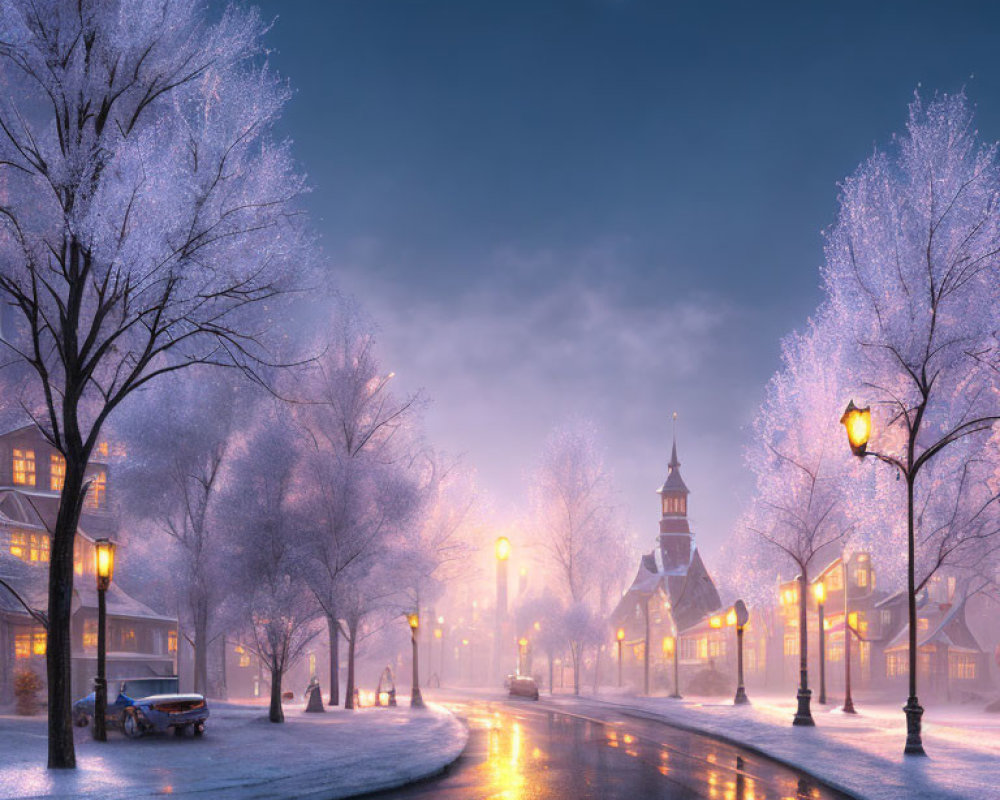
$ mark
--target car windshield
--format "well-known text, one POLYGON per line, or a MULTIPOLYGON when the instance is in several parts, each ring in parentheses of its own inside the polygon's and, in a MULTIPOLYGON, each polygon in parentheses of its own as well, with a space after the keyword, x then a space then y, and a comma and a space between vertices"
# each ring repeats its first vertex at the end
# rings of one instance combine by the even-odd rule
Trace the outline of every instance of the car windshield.
POLYGON ((139 699, 150 696, 164 694, 178 694, 178 678, 145 678, 122 681, 120 692, 133 699, 139 699))

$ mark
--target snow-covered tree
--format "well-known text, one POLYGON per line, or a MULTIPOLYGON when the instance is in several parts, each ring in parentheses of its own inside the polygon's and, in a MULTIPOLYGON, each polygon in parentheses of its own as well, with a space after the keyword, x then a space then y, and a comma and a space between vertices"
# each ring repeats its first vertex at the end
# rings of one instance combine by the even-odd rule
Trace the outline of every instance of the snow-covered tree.
POLYGON ((838 411, 841 401, 838 372, 839 361, 836 341, 822 324, 811 323, 806 333, 790 335, 783 343, 783 365, 768 384, 764 401, 755 418, 753 440, 747 451, 747 461, 756 478, 755 496, 742 521, 744 527, 783 555, 797 570, 799 585, 800 683, 796 724, 813 724, 809 708, 807 610, 810 568, 821 558, 833 557, 852 527, 845 513, 845 479, 850 457, 846 449, 838 411))
POLYGON ((184 637, 190 642, 194 656, 194 691, 209 694, 208 652, 211 644, 232 629, 231 531, 220 518, 218 504, 225 487, 225 476, 232 449, 231 442, 251 414, 251 402, 237 377, 223 371, 187 370, 170 385, 153 387, 116 422, 115 433, 122 438, 129 456, 119 466, 117 479, 123 512, 127 514, 129 531, 143 526, 143 538, 131 534, 128 549, 137 551, 130 561, 147 560, 169 576, 172 596, 184 637), (162 570, 163 559, 170 559, 170 570, 162 570))
MULTIPOLYGON (((326 617, 330 657, 330 705, 339 705, 339 639, 343 614, 337 603, 346 582, 362 576, 371 556, 385 549, 385 540, 420 509, 408 438, 402 429, 411 424, 419 397, 397 398, 388 387, 393 373, 384 374, 377 356, 372 324, 352 301, 339 301, 321 356, 296 375, 295 395, 301 400, 294 406, 297 418, 310 434, 306 457, 310 478, 304 489, 312 513, 302 527, 312 563, 305 577, 326 617)), ((358 595, 351 593, 355 608, 358 595)))
POLYGON ((3 346, 32 374, 22 401, 67 463, 63 499, 53 532, 50 561, 48 664, 49 768, 74 767, 70 682, 70 630, 74 537, 86 488, 85 469, 108 415, 132 393, 156 377, 196 363, 234 365, 250 371, 261 352, 257 346, 289 269, 310 263, 295 204, 302 187, 286 145, 267 139, 290 91, 265 65, 262 36, 266 28, 257 13, 230 6, 216 23, 209 23, 200 0, 12 0, 0 4, 0 68, 4 89, 0 104, 0 292, 5 318, 3 346))
POLYGON ((532 523, 541 552, 541 561, 550 587, 568 609, 563 626, 574 663, 574 689, 578 694, 584 647, 600 644, 600 637, 594 635, 593 618, 609 611, 609 602, 627 576, 629 551, 627 530, 616 500, 612 476, 606 467, 593 424, 575 421, 553 431, 546 441, 540 461, 531 478, 532 523))
MULTIPOLYGON (((941 96, 926 104, 918 97, 911 103, 906 133, 895 138, 892 149, 875 151, 842 186, 838 219, 828 235, 824 273, 828 312, 844 343, 844 361, 859 404, 872 406, 873 434, 869 452, 896 468, 905 480, 906 499, 900 503, 900 516, 910 523, 907 532, 910 657, 910 709, 919 721, 916 698, 916 563, 918 541, 940 522, 920 526, 918 477, 938 455, 966 440, 969 456, 989 438, 1000 417, 1000 342, 998 338, 1000 287, 1000 166, 996 144, 983 143, 973 125, 973 113, 964 95, 941 96)), ((967 474, 961 467, 941 471, 959 481, 967 474)))
POLYGON ((271 692, 269 718, 272 722, 284 722, 281 698, 283 677, 316 635, 317 604, 303 582, 304 553, 296 517, 298 456, 301 440, 286 409, 278 403, 270 403, 260 410, 255 420, 255 428, 242 444, 240 453, 233 465, 226 511, 235 539, 236 562, 245 600, 244 615, 253 650, 270 674, 271 692))

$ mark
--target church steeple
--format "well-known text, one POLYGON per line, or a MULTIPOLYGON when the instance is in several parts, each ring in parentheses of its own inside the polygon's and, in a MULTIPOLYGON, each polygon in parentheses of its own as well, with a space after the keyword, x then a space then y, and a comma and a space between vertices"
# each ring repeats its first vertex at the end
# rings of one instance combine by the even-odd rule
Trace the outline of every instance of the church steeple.
POLYGON ((673 415, 674 426, 672 448, 667 477, 658 492, 661 496, 662 515, 659 526, 660 534, 659 540, 664 567, 667 571, 686 568, 693 551, 693 541, 687 517, 687 499, 689 491, 680 474, 680 463, 677 453, 676 422, 677 416, 676 411, 673 415))

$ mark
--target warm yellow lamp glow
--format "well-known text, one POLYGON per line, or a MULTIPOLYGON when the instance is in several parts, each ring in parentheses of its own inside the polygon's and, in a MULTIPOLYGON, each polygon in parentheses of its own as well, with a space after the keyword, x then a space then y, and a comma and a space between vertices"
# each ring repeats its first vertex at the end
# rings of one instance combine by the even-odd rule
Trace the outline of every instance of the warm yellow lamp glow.
POLYGON ((540 622, 536 621, 533 625, 534 630, 536 631, 540 631, 541 627, 540 622))
POLYGON ((618 641, 620 641, 624 640, 625 636, 625 632, 623 628, 619 628, 616 633, 616 637, 618 641))
POLYGON ((845 426, 852 452, 857 456, 861 457, 865 455, 867 445, 871 432, 871 420, 870 407, 859 408, 855 406, 852 399, 841 418, 841 423, 845 426))
POLYGON ((666 655, 672 655, 674 648, 674 637, 670 636, 663 637, 662 647, 663 651, 666 655))
POLYGON ((497 538, 495 548, 497 560, 504 561, 508 559, 511 551, 511 545, 509 539, 506 537, 502 536, 497 538))
POLYGON ((412 630, 417 630, 419 626, 419 617, 418 613, 411 613, 407 615, 408 623, 412 630))
POLYGON ((442 631, 439 627, 434 630, 434 635, 435 639, 441 639, 443 634, 442 635, 442 631))
POLYGON ((718 629, 722 627, 722 617, 717 615, 711 617, 709 621, 710 627, 714 629, 718 629))
POLYGON ((115 544, 107 538, 95 540, 95 549, 97 586, 99 590, 107 590, 113 577, 114 566, 115 544))
POLYGON ((727 612, 726 619, 726 623, 729 627, 735 625, 737 620, 736 613, 735 609, 731 609, 727 612))
POLYGON ((528 645, 528 641, 525 637, 521 637, 518 642, 521 647, 525 647, 528 645))
POLYGON ((826 596, 825 584, 822 582, 817 582, 813 587, 814 596, 817 602, 821 604, 825 602, 826 596))

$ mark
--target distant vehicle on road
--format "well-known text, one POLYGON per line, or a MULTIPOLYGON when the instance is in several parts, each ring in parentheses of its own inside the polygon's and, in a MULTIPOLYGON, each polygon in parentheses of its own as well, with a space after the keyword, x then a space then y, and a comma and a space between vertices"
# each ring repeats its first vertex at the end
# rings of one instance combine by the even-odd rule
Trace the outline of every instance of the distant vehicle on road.
MULTIPOLYGON (((209 713, 205 698, 199 694, 178 694, 179 682, 176 676, 166 677, 117 679, 109 682, 108 690, 107 725, 121 729, 128 738, 138 738, 150 731, 165 732, 172 728, 177 735, 202 736, 209 713)), ((84 727, 92 721, 95 711, 95 695, 93 692, 73 703, 73 719, 77 726, 84 727)))
POLYGON ((509 686, 509 696, 513 697, 516 696, 524 697, 535 700, 539 700, 539 691, 536 683, 533 678, 524 676, 516 676, 511 678, 509 686))

